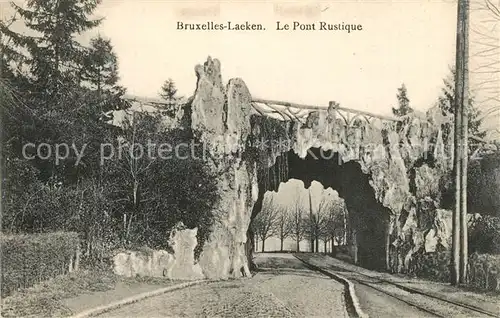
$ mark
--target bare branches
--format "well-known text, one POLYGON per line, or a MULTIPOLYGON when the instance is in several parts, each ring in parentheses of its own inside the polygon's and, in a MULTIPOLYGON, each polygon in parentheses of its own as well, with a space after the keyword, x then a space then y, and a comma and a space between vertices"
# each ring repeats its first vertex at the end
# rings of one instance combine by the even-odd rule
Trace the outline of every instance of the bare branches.
POLYGON ((264 197, 264 201, 262 206, 262 210, 256 217, 252 222, 252 226, 254 231, 258 236, 262 243, 262 253, 265 249, 265 240, 274 235, 276 228, 276 224, 279 219, 279 212, 274 201, 274 197, 272 194, 268 194, 264 197))
POLYGON ((497 20, 500 20, 500 9, 494 4, 489 0, 485 0, 485 4, 487 8, 493 15, 497 20))

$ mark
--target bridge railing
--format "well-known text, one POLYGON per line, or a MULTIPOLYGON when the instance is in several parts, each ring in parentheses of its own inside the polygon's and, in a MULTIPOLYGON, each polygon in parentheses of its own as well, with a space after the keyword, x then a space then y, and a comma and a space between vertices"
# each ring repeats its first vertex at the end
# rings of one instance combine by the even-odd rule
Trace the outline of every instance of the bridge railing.
MULTIPOLYGON (((266 116, 280 120, 291 121, 297 121, 305 125, 310 112, 321 111, 330 112, 343 119, 346 126, 351 126, 359 120, 372 124, 379 124, 385 122, 393 123, 405 121, 406 117, 397 117, 377 114, 370 112, 344 107, 335 102, 329 102, 329 106, 323 105, 315 105, 294 103, 285 101, 263 99, 259 98, 252 98, 252 106, 255 112, 262 116, 266 116)), ((176 101, 168 102, 164 100, 151 98, 147 98, 130 95, 126 95, 124 99, 130 102, 136 102, 142 105, 147 105, 160 108, 163 106, 184 105, 189 104, 193 97, 180 101, 176 101)), ((482 139, 475 136, 469 136, 469 139, 484 145, 491 145, 491 142, 482 139)), ((426 119, 420 118, 416 118, 413 120, 426 121, 426 119)))

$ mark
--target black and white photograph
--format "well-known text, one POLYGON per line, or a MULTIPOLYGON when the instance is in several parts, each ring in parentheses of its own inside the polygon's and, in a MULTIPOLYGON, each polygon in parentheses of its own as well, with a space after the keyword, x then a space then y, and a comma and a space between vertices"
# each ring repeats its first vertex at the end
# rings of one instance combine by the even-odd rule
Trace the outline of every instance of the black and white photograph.
POLYGON ((0 0, 0 234, 1 317, 140 317, 297 317, 340 318, 500 317, 500 0, 206 0, 0 0))

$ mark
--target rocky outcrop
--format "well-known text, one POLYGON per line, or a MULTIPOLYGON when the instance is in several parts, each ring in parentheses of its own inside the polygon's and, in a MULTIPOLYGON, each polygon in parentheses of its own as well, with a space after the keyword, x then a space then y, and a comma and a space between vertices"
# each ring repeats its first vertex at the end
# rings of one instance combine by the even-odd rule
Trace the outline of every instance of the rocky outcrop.
MULTIPOLYGON (((432 109, 424 116, 407 117, 401 122, 358 119, 347 119, 341 116, 335 104, 326 111, 311 112, 305 125, 285 123, 270 119, 254 120, 256 140, 288 139, 288 143, 276 142, 269 144, 282 146, 288 144, 287 150, 274 145, 272 150, 260 152, 259 168, 272 167, 280 156, 286 156, 288 174, 281 182, 291 177, 303 180, 307 185, 312 179, 320 182, 326 187, 331 186, 346 200, 356 241, 367 255, 364 259, 365 265, 384 264, 397 272, 410 267, 413 255, 428 246, 437 244, 435 239, 436 235, 440 238, 437 242, 446 246, 444 235, 449 235, 448 231, 435 228, 434 223, 448 223, 451 213, 439 212, 444 177, 450 172, 452 158, 449 135, 444 133, 450 129, 451 119, 432 109), (370 187, 365 187, 363 178, 359 173, 365 174, 370 187), (422 215, 427 213, 431 219, 425 223, 422 215), (385 231, 385 238, 380 236, 385 231), (264 128, 270 125, 274 128, 264 128)), ((267 182, 271 185, 265 189, 276 190, 280 182, 267 182)))
POLYGON ((204 144, 206 151, 207 165, 217 177, 220 201, 213 207, 214 225, 211 235, 204 246, 199 259, 199 263, 206 277, 210 279, 224 279, 230 277, 250 276, 245 250, 245 246, 247 239, 246 233, 250 223, 250 216, 253 205, 257 197, 256 164, 251 160, 245 160, 243 156, 246 145, 246 140, 250 132, 250 126, 251 96, 243 81, 239 79, 230 80, 226 88, 222 83, 219 61, 210 59, 203 65, 198 65, 195 70, 198 79, 195 93, 191 106, 192 119, 191 126, 193 132, 204 144))
MULTIPOLYGON (((157 250, 129 251, 117 253, 113 258, 115 274, 127 277, 133 277, 138 276, 147 277, 164 277, 169 279, 184 280, 195 280, 204 278, 200 265, 195 262, 194 257, 194 249, 197 244, 196 235, 198 229, 185 229, 172 231, 169 241, 169 245, 173 250, 173 255, 164 250, 157 250)), ((177 228, 184 228, 180 224, 177 228)))
POLYGON ((247 231, 252 218, 257 214, 264 191, 276 191, 280 183, 292 178, 302 179, 306 185, 313 179, 338 191, 345 200, 348 208, 354 242, 359 245, 360 262, 366 264, 382 264, 396 271, 409 271, 416 254, 430 252, 448 248, 450 212, 442 209, 443 194, 449 185, 449 176, 452 165, 452 119, 442 115, 440 110, 435 108, 424 114, 415 113, 399 121, 383 120, 362 115, 346 117, 334 102, 327 111, 310 111, 305 124, 294 121, 287 122, 259 115, 252 111, 251 96, 242 79, 231 79, 226 87, 222 81, 220 61, 210 58, 203 64, 196 67, 197 82, 195 93, 189 106, 191 131, 205 144, 207 165, 217 176, 219 202, 213 207, 214 223, 209 239, 204 244, 199 263, 204 275, 212 280, 250 275, 246 254, 248 250, 247 231))
POLYGON ((121 276, 130 277, 134 277, 138 276, 145 277, 166 277, 168 269, 172 266, 173 256, 167 252, 163 250, 156 251, 155 249, 150 251, 141 252, 133 251, 121 252, 115 255, 113 259, 114 267, 114 273, 121 276))

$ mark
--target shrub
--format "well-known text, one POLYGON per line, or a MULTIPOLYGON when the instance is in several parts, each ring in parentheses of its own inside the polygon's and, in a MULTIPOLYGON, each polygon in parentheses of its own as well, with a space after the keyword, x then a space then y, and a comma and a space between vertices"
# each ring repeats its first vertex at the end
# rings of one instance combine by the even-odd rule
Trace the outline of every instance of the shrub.
POLYGON ((473 254, 469 256, 468 279, 469 285, 475 288, 483 290, 500 291, 500 255, 494 255, 473 253, 473 254))
POLYGON ((70 265, 79 245, 78 234, 71 232, 56 232, 52 233, 23 235, 2 235, 1 240, 1 256, 2 276, 1 297, 7 296, 17 289, 30 287, 37 283, 68 272, 70 265))
POLYGON ((475 220, 469 231, 469 248, 470 252, 497 254, 500 254, 500 217, 485 215, 475 220))
POLYGON ((417 277, 440 281, 441 282, 449 282, 451 254, 450 251, 443 250, 439 250, 431 253, 417 253, 415 257, 415 265, 414 273, 417 277))

